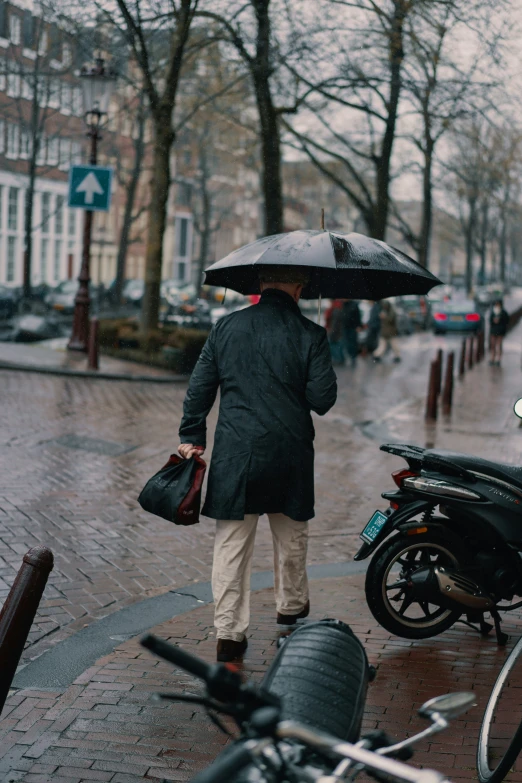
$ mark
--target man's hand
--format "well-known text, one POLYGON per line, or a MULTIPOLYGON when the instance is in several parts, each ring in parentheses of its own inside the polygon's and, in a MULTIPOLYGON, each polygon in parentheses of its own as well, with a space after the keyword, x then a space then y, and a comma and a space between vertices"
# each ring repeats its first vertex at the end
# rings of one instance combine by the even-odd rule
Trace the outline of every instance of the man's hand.
POLYGON ((190 459, 196 453, 199 457, 205 452, 205 448, 191 444, 181 444, 178 449, 178 453, 185 459, 190 459))

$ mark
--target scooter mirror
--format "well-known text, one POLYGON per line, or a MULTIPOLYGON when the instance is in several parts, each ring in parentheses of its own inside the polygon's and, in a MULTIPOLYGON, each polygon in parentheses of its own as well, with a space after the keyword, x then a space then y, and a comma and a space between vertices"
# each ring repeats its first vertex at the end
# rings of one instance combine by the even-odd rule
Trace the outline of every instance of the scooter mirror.
POLYGON ((522 398, 521 398, 516 401, 516 402, 514 406, 514 412, 516 416, 522 419, 522 398))
POLYGON ((436 714, 442 716, 445 720, 450 720, 459 716, 476 704, 475 695, 469 692, 457 692, 433 698, 424 704, 418 711, 420 716, 425 718, 432 719, 436 714))

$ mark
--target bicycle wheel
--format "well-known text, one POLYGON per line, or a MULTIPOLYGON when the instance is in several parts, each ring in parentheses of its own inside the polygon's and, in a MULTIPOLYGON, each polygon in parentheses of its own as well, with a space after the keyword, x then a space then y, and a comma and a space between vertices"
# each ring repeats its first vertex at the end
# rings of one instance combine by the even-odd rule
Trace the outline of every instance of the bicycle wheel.
POLYGON ((482 722, 477 751, 477 762, 479 783, 501 783, 506 777, 514 782, 521 779, 522 767, 522 760, 519 756, 522 746, 522 637, 515 646, 501 669, 490 696, 482 722), (511 772, 519 774, 511 776, 511 772))

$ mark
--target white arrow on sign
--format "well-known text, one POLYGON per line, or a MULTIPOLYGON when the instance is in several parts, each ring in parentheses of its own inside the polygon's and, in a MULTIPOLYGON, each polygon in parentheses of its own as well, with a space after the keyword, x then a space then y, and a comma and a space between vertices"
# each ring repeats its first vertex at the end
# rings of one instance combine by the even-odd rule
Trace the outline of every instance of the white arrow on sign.
POLYGON ((93 172, 89 172, 76 189, 76 193, 85 193, 85 204, 93 204, 95 194, 103 195, 104 191, 97 178, 93 172))

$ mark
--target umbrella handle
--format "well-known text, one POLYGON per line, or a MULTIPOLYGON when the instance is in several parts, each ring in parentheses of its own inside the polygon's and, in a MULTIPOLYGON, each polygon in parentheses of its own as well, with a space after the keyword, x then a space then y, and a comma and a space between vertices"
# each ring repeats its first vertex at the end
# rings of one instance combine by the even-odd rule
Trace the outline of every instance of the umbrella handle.
POLYGON ((321 305, 322 301, 321 294, 319 294, 318 307, 318 314, 317 323, 320 324, 321 314, 321 305))

